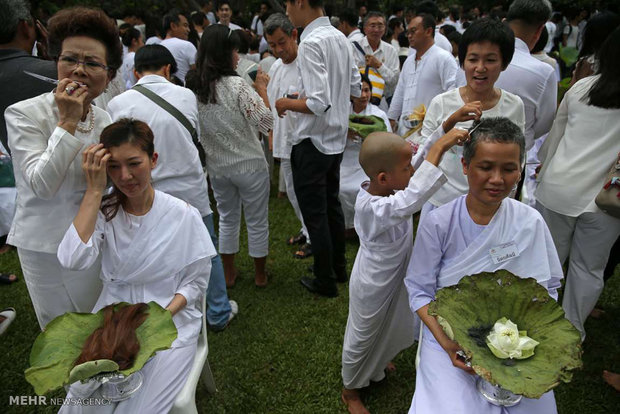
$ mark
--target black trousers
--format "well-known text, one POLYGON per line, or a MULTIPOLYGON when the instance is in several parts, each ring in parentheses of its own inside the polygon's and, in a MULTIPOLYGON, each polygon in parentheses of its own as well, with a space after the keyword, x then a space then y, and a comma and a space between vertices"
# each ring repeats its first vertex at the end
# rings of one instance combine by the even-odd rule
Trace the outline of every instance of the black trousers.
POLYGON ((342 158, 342 154, 326 155, 320 152, 312 143, 311 139, 308 138, 292 147, 291 162, 294 188, 303 218, 311 240, 314 260, 314 274, 319 284, 325 286, 335 285, 336 277, 346 277, 344 225, 344 217, 338 196, 339 192, 340 165, 342 158))

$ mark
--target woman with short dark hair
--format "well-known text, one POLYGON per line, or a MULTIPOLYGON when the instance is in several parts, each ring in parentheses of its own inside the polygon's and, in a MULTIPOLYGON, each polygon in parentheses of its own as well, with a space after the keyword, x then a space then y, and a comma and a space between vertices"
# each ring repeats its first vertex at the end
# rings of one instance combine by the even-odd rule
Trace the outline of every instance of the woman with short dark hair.
MULTIPOLYGON (((424 141, 440 128, 444 131, 436 135, 441 136, 455 127, 465 129, 470 128, 473 120, 483 119, 487 117, 503 116, 508 118, 523 130, 525 123, 524 105, 520 97, 501 89, 495 87, 495 83, 503 70, 507 68, 514 53, 514 35, 509 27, 499 21, 489 18, 482 18, 472 23, 462 36, 458 51, 460 64, 465 74, 466 85, 437 96, 432 100, 426 113, 421 134, 424 141)), ((449 181, 433 195, 422 211, 423 216, 430 210, 449 202, 468 192, 467 178, 463 173, 460 161, 462 157, 462 146, 454 146, 447 152, 439 166, 447 177, 449 181)))
POLYGON ((98 142, 100 133, 111 121, 108 113, 90 103, 100 95, 115 76, 122 62, 122 49, 116 25, 102 10, 82 7, 60 10, 49 21, 49 53, 57 61, 58 83, 54 91, 15 104, 7 108, 5 115, 8 139, 12 152, 17 192, 17 209, 7 242, 17 247, 24 277, 41 329, 55 317, 66 312, 90 312, 101 289, 98 263, 86 270, 75 272, 62 269, 56 257, 57 247, 75 215, 87 185, 81 167, 81 153, 88 145, 98 142))

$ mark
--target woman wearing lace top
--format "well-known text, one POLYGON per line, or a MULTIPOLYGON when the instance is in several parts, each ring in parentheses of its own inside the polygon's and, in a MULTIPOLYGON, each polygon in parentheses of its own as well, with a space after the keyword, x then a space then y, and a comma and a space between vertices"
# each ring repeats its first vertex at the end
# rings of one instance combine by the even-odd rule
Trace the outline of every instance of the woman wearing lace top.
POLYGON ((249 255, 254 258, 256 285, 261 287, 267 284, 265 265, 268 252, 268 216, 269 180, 268 165, 259 138, 259 131, 266 135, 272 127, 273 117, 269 108, 266 90, 269 76, 259 71, 253 88, 235 73, 238 60, 237 48, 238 36, 225 25, 211 25, 203 33, 198 51, 196 72, 188 77, 188 85, 198 96, 200 131, 200 141, 205 150, 208 170, 219 214, 219 249, 223 262, 227 286, 234 285, 236 277, 234 258, 239 249, 239 233, 242 204, 244 211, 248 235, 249 255))

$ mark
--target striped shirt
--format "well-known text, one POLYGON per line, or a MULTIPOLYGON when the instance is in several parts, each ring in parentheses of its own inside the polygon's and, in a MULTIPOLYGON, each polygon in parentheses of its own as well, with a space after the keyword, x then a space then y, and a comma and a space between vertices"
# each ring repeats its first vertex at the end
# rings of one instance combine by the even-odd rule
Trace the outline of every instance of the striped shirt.
POLYGON ((353 57, 350 44, 345 36, 331 25, 328 17, 319 17, 306 26, 301 37, 297 59, 300 96, 307 98, 306 105, 313 114, 297 113, 296 125, 292 140, 294 145, 309 137, 317 149, 327 155, 343 153, 345 147, 348 124, 350 96, 360 97, 361 91, 361 78, 353 57))

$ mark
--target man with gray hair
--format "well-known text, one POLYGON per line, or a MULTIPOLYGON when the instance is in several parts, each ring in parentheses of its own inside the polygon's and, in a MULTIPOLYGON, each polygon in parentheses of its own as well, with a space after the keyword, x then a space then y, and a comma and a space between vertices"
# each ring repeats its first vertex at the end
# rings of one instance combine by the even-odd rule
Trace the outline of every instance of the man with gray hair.
POLYGON ((10 152, 7 141, 7 133, 4 118, 4 112, 7 107, 17 102, 28 99, 52 90, 54 85, 32 77, 24 73, 25 70, 57 80, 57 72, 55 62, 41 59, 31 55, 37 36, 38 30, 36 25, 40 24, 33 19, 30 12, 30 3, 26 0, 0 0, 0 85, 5 93, 0 94, 0 139, 4 147, 10 152))
POLYGON ((301 230, 298 234, 289 238, 286 244, 301 244, 300 248, 293 255, 298 258, 305 258, 312 254, 309 235, 303 219, 294 189, 291 164, 290 162, 294 124, 293 115, 287 114, 281 118, 277 116, 275 105, 277 99, 286 95, 291 96, 298 96, 298 89, 297 54, 298 50, 297 39, 298 31, 286 16, 280 13, 275 13, 266 20, 264 26, 265 37, 273 54, 278 58, 269 71, 270 81, 267 88, 267 93, 274 116, 274 125, 269 137, 275 159, 280 157, 280 173, 284 178, 287 195, 297 217, 301 223, 301 230))
MULTIPOLYGON (((387 98, 392 96, 396 87, 400 71, 400 64, 397 52, 390 44, 381 40, 387 29, 385 14, 375 11, 369 11, 363 19, 363 27, 365 35, 360 41, 352 41, 353 46, 353 54, 357 65, 361 73, 365 73, 371 81, 373 86, 372 91, 371 103, 378 105, 383 97, 387 98)), ((384 109, 387 110, 387 103, 384 109)))

